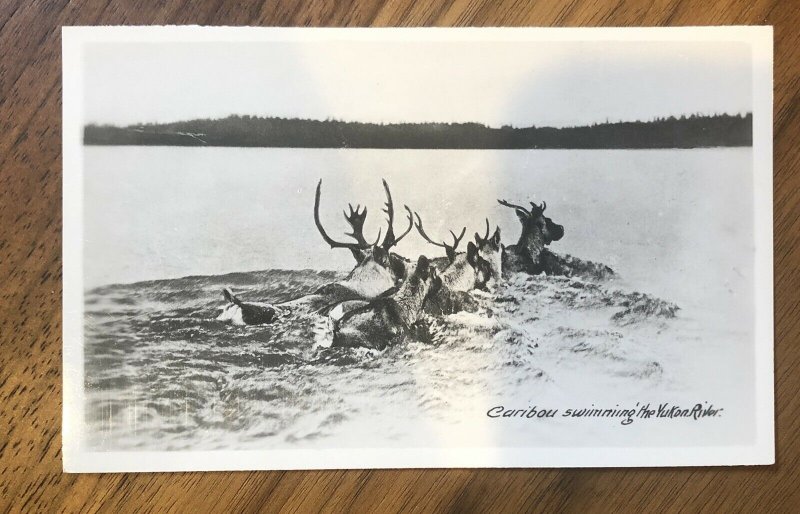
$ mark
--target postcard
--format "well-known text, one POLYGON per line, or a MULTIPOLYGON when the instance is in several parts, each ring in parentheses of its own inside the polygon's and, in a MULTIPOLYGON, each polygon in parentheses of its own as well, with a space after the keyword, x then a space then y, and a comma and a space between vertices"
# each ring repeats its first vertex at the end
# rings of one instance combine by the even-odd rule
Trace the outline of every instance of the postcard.
POLYGON ((63 460, 67 472, 365 468, 692 466, 774 463, 772 251, 772 28, 766 27, 519 29, 342 29, 185 27, 68 27, 63 29, 63 460))

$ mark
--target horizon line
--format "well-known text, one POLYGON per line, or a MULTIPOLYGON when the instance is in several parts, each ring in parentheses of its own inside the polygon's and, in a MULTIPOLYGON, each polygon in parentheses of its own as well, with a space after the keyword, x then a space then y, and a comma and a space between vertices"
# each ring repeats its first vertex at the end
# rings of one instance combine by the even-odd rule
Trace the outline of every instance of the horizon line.
POLYGON ((85 122, 83 127, 95 126, 100 127, 131 128, 131 127, 165 125, 195 121, 218 121, 236 117, 245 118, 274 119, 319 122, 332 122, 356 124, 385 126, 390 125, 478 125, 491 129, 508 129, 551 128, 558 129, 586 127, 627 123, 652 123, 673 118, 677 120, 694 118, 734 117, 745 118, 753 115, 753 110, 733 113, 727 112, 702 113, 698 112, 655 116, 649 119, 620 119, 612 120, 608 118, 604 121, 585 122, 580 124, 564 125, 538 125, 534 123, 527 125, 515 125, 511 123, 496 125, 475 121, 371 121, 347 120, 329 116, 324 119, 294 116, 268 115, 231 113, 225 116, 213 117, 198 117, 159 122, 137 122, 124 125, 104 122, 85 122))

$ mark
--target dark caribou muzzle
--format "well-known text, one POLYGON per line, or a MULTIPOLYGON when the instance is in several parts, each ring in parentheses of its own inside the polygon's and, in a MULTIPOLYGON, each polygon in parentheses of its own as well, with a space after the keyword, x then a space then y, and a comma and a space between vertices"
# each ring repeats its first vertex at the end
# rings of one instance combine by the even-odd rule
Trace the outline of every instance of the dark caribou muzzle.
POLYGON ((552 224, 548 229, 552 241, 558 241, 563 237, 564 233, 564 226, 556 224, 552 224))

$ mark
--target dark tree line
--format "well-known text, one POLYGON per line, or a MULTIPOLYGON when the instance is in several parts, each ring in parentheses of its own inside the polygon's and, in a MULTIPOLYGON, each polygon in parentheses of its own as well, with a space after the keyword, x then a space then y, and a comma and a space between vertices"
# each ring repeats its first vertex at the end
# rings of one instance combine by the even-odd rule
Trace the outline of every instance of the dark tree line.
POLYGON ((544 148, 593 149, 686 148, 752 145, 752 113, 744 115, 697 115, 662 118, 647 121, 609 122, 585 126, 558 128, 533 126, 522 128, 507 126, 495 128, 476 123, 398 123, 386 124, 234 115, 221 119, 201 119, 161 124, 149 124, 118 127, 107 125, 87 125, 84 130, 84 145, 140 145, 266 147, 425 149, 523 149, 544 148))

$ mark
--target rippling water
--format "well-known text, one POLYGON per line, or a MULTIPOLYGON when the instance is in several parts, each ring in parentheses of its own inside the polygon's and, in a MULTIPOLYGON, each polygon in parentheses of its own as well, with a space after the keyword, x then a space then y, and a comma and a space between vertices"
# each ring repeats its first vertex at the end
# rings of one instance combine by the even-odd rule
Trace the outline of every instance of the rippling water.
POLYGON ((596 389, 611 389, 625 397, 624 391, 656 390, 687 379, 684 366, 676 365, 670 353, 681 347, 690 348, 709 337, 692 321, 673 317, 672 305, 650 296, 625 292, 613 284, 595 284, 574 278, 518 276, 493 293, 475 293, 482 310, 426 320, 431 337, 426 341, 411 341, 383 352, 358 349, 328 348, 330 332, 324 317, 313 315, 291 317, 271 326, 234 326, 215 319, 223 305, 220 288, 231 285, 243 298, 284 301, 336 278, 333 272, 268 271, 211 277, 195 277, 98 288, 87 294, 86 357, 87 420, 91 429, 90 445, 98 449, 194 449, 304 447, 311 445, 362 446, 481 444, 487 436, 474 433, 475 419, 484 419, 486 409, 501 400, 571 397, 573 401, 596 389))

